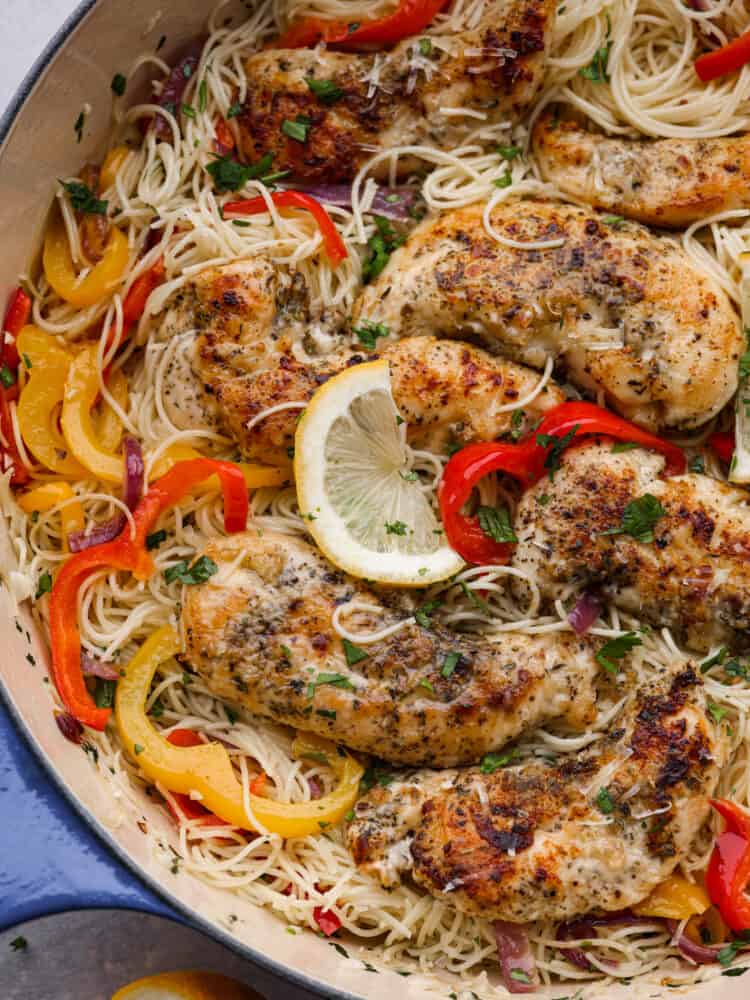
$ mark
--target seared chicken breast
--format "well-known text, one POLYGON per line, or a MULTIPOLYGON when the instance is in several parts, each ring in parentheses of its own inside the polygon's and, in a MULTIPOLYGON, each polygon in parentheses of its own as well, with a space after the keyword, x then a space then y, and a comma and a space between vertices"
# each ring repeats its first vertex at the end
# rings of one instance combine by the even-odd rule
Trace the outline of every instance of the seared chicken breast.
MULTIPOLYGON (((299 410, 285 409, 257 422, 262 411, 286 402, 306 402, 324 381, 350 365, 380 357, 389 359, 394 400, 407 424, 410 444, 441 452, 449 441, 460 444, 497 438, 510 430, 513 406, 533 391, 540 378, 533 370, 486 353, 478 347, 421 337, 386 344, 381 352, 368 354, 348 348, 338 348, 324 358, 306 364, 296 360, 293 347, 304 342, 313 324, 325 326, 326 320, 315 316, 308 306, 306 288, 300 278, 273 267, 263 257, 205 269, 187 283, 168 306, 158 336, 171 342, 185 337, 184 345, 173 352, 162 381, 165 407, 170 418, 180 430, 207 423, 234 437, 244 457, 279 466, 289 465, 299 410)), ((523 411, 529 424, 564 399, 561 389, 550 383, 523 411)))
POLYGON ((616 454, 609 443, 584 445, 567 451, 552 483, 546 478, 523 496, 514 521, 519 542, 514 551, 513 565, 532 573, 543 595, 551 600, 570 584, 599 589, 608 600, 656 626, 667 626, 691 648, 702 651, 720 643, 747 649, 750 623, 750 510, 748 493, 703 475, 689 474, 660 480, 663 458, 639 449, 616 454), (662 507, 654 523, 622 518, 629 505, 650 494, 662 507), (652 530, 653 540, 640 541, 630 533, 607 533, 629 527, 635 532, 652 530))
MULTIPOLYGON (((461 144, 480 123, 513 122, 528 108, 541 87, 555 6, 552 0, 486 0, 478 25, 460 33, 430 36, 429 44, 414 36, 396 45, 390 52, 361 54, 305 49, 265 49, 246 60, 247 94, 238 120, 243 157, 252 162, 272 153, 274 170, 292 170, 296 176, 310 180, 340 180, 351 178, 375 152, 423 144, 447 150, 461 144), (318 98, 314 81, 323 82, 336 97, 318 98), (301 117, 303 129, 289 127, 301 117)), ((416 162, 406 156, 398 166, 409 173, 416 162)))
POLYGON ((592 392, 602 392, 614 410, 648 429, 696 427, 711 418, 729 400, 737 387, 737 361, 744 348, 739 321, 728 298, 709 274, 697 268, 674 240, 655 236, 636 223, 608 224, 605 218, 571 205, 529 200, 506 202, 493 209, 491 224, 504 239, 522 242, 561 240, 563 245, 553 249, 518 249, 492 239, 483 225, 484 205, 477 204, 424 221, 393 255, 380 277, 365 289, 354 309, 355 324, 365 320, 385 324, 395 338, 428 334, 480 341, 489 348, 531 366, 542 367, 550 354, 559 359, 573 383, 592 392))
MULTIPOLYGON (((339 351, 318 362, 304 364, 285 354, 277 365, 252 377, 207 377, 221 411, 222 421, 230 430, 246 457, 276 465, 288 464, 300 410, 283 410, 252 424, 263 411, 283 403, 308 400, 324 381, 346 367, 380 357, 389 361, 393 399, 406 424, 409 444, 441 453, 448 444, 493 440, 511 430, 512 406, 532 392, 540 377, 527 367, 489 356, 484 350, 464 344, 427 338, 409 338, 386 346, 380 353, 366 354, 352 350, 339 351)), ((524 418, 529 424, 565 398, 558 387, 549 383, 524 410, 524 418)))
POLYGON ((533 132, 532 150, 543 177, 573 199, 652 225, 664 227, 683 227, 715 213, 750 206, 750 136, 691 139, 614 138, 591 132, 572 120, 558 120, 551 112, 541 116, 533 132))
POLYGON ((713 793, 726 755, 725 737, 707 715, 703 686, 693 667, 682 667, 639 689, 624 716, 616 720, 610 733, 590 749, 549 762, 534 758, 487 775, 477 768, 403 773, 385 787, 378 785, 358 802, 346 838, 357 864, 391 887, 406 873, 425 890, 461 910, 486 918, 524 923, 538 919, 562 920, 591 910, 618 911, 641 900, 683 860, 709 812, 708 797, 713 793))
POLYGON ((546 721, 561 720, 578 729, 592 721, 600 673, 590 642, 570 634, 533 636, 506 632, 497 642, 456 634, 439 627, 424 628, 411 618, 418 606, 411 592, 377 592, 335 570, 313 547, 300 539, 280 534, 251 532, 210 543, 205 552, 220 568, 206 583, 185 588, 182 613, 185 658, 215 695, 237 703, 258 714, 315 733, 394 762, 443 766, 472 761, 546 721), (334 626, 334 614, 355 600, 371 610, 361 613, 357 631, 374 632, 410 617, 410 623, 377 642, 346 648, 334 626))

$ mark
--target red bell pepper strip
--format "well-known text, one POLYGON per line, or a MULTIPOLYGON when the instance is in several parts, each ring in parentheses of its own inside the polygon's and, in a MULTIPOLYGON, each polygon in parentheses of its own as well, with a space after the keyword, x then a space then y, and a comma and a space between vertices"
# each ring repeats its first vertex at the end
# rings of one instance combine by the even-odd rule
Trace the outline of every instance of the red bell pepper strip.
POLYGON ((543 477, 552 445, 541 443, 545 436, 560 440, 569 436, 568 445, 580 437, 593 434, 606 436, 621 441, 633 442, 661 453, 666 459, 665 475, 679 474, 685 471, 686 461, 682 449, 642 430, 629 422, 593 404, 582 402, 562 403, 549 411, 536 429, 519 444, 497 443, 473 444, 457 452, 446 465, 438 492, 443 525, 449 543, 467 562, 505 564, 511 555, 512 543, 498 543, 484 534, 477 519, 460 514, 473 489, 484 476, 494 471, 503 471, 513 476, 527 489, 543 477))
POLYGON ((750 878, 750 816, 736 804, 728 800, 711 800, 711 804, 726 821, 726 828, 717 838, 709 863, 706 876, 706 888, 712 901, 718 908, 725 923, 736 933, 750 930, 750 897, 746 892, 750 878))
POLYGON ((715 432, 708 437, 708 444, 725 464, 731 463, 735 448, 735 441, 734 434, 729 432, 715 432))
MULTIPOLYGON (((30 316, 32 303, 26 292, 19 286, 12 295, 3 321, 2 336, 0 343, 0 369, 7 367, 13 374, 18 370, 19 357, 15 341, 22 328, 27 324, 30 316)), ((3 450, 6 458, 0 473, 4 472, 12 465, 11 485, 18 486, 28 483, 30 475, 23 462, 15 440, 9 403, 18 396, 18 387, 17 383, 7 388, 0 382, 0 433, 4 442, 3 450)))
MULTIPOLYGON (((123 302, 123 324, 121 334, 117 344, 117 348, 121 347, 130 334, 133 326, 138 322, 143 314, 147 300, 156 287, 163 283, 165 276, 165 270, 163 259, 159 258, 153 266, 142 274, 134 281, 123 302)), ((112 345, 110 330, 105 350, 110 351, 112 345)))
POLYGON ((79 588, 93 571, 104 568, 130 571, 139 579, 146 580, 154 570, 153 560, 145 546, 146 539, 162 512, 179 501, 196 485, 215 473, 220 478, 224 499, 224 522, 228 533, 245 530, 248 507, 247 489, 242 471, 232 463, 205 458, 197 458, 178 463, 167 473, 152 485, 132 514, 136 527, 135 536, 131 541, 129 525, 116 540, 81 551, 67 560, 57 575, 50 596, 50 625, 53 679, 65 707, 81 723, 99 730, 104 730, 111 713, 111 708, 97 708, 86 686, 80 663, 81 644, 77 613, 77 601, 79 588))
POLYGON ((345 49, 354 49, 392 45, 407 37, 424 30, 447 4, 449 0, 401 0, 396 11, 382 18, 356 23, 330 21, 319 18, 307 18, 291 25, 288 31, 273 43, 273 48, 287 48, 310 47, 323 40, 327 45, 345 49))
MULTIPOLYGON (((346 246, 334 223, 323 205, 310 195, 297 191, 274 192, 270 197, 278 208, 297 208, 309 211, 315 219, 322 233, 327 254, 335 268, 349 255, 346 246)), ((253 198, 228 203, 224 207, 224 216, 261 214, 269 211, 265 197, 258 196, 253 198)))
POLYGON ((746 32, 727 44, 716 50, 699 57, 694 64, 697 75, 704 83, 739 70, 750 61, 750 32, 746 32))

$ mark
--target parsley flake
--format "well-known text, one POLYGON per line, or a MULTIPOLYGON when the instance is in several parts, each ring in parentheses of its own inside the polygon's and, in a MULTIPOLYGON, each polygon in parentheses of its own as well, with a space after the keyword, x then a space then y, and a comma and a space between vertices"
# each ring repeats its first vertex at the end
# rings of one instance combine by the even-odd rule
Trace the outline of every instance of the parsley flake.
POLYGON ((404 537, 407 533, 408 527, 405 522, 399 520, 394 522, 385 522, 386 533, 404 537))
POLYGON ((607 815, 611 814, 614 810, 614 803, 609 791, 606 787, 601 787, 596 797, 596 803, 597 807, 602 814, 607 815))
POLYGON ((319 673, 315 679, 308 684, 307 689, 307 697, 310 701, 314 696, 316 689, 321 686, 332 686, 348 690, 355 690, 354 686, 346 676, 339 673, 319 673))
POLYGON ((548 470, 549 478, 553 482, 555 473, 560 467, 560 462, 561 456, 565 449, 570 445, 579 429, 580 425, 577 424, 566 434, 562 438, 556 435, 542 434, 537 434, 536 441, 541 447, 549 449, 545 458, 544 468, 548 470))
POLYGON ((478 509, 478 519, 482 532, 497 543, 516 543, 518 539, 511 525, 510 514, 507 508, 495 508, 481 505, 478 509))
POLYGON ((124 95, 127 85, 127 78, 121 73, 116 73, 112 79, 111 84, 111 89, 114 94, 119 97, 124 95))
POLYGON ((335 103, 344 96, 344 92, 334 81, 329 79, 323 80, 312 78, 306 78, 306 83, 319 102, 328 105, 335 103))
POLYGON ((618 668, 614 661, 622 659, 634 648, 643 644, 641 638, 637 636, 635 632, 628 632, 610 640, 603 645, 594 656, 596 660, 608 673, 617 674, 618 668))
POLYGON ((313 123, 307 116, 298 115, 295 120, 286 119, 282 122, 281 129, 282 133, 288 137, 301 143, 307 142, 309 130, 313 123))
POLYGON ((461 653, 454 651, 448 653, 444 661, 441 671, 441 675, 445 678, 450 678, 461 659, 461 653))
POLYGON ((204 555, 190 565, 188 561, 184 560, 169 568, 164 573, 165 580, 168 585, 176 580, 185 585, 197 585, 205 582, 218 571, 218 566, 213 560, 204 555))
POLYGON ((489 753, 484 756, 480 765, 480 772, 486 774, 492 774, 497 770, 508 766, 518 758, 519 754, 518 750, 514 749, 505 753, 489 753))
POLYGON ((602 535, 612 535, 627 534, 643 544, 648 544, 654 541, 654 527, 658 520, 667 513, 657 498, 648 493, 628 504, 623 512, 620 526, 603 532, 602 535))
POLYGON ((66 182, 60 181, 68 196, 74 210, 84 215, 106 215, 109 202, 98 199, 93 191, 84 184, 78 181, 66 182))
POLYGON ((369 658, 369 653, 361 649, 344 637, 342 644, 347 665, 353 666, 365 659, 369 658))
POLYGON ((389 336, 390 332, 389 328, 384 324, 365 320, 360 326, 355 328, 354 332, 363 346, 369 350, 375 350, 377 338, 389 336))

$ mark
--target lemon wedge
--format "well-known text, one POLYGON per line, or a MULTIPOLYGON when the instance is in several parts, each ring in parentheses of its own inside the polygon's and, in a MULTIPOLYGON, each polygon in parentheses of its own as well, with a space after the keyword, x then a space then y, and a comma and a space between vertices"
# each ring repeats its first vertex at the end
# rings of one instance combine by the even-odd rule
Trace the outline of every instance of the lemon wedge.
POLYGON ((175 972, 164 973, 139 980, 123 988, 115 993, 111 1000, 261 1000, 260 994, 222 975, 206 972, 175 972))
POLYGON ((462 568, 463 560, 448 546, 436 514, 408 466, 408 456, 399 415, 392 397, 388 362, 383 360, 351 367, 330 379, 314 394, 296 429, 294 467, 300 511, 308 519, 310 532, 327 559, 351 575, 396 586, 420 587, 448 578, 462 568))

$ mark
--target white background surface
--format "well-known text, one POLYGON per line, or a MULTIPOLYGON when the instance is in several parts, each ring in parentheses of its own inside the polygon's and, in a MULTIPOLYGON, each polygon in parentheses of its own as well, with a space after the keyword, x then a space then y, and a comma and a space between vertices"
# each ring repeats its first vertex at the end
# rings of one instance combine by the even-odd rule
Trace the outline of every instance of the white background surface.
MULTIPOLYGON (((161 920, 140 915, 101 911, 68 915, 36 922, 0 935, 0 997, 4 1000, 107 1000, 118 986, 151 973, 182 968, 206 968, 232 975, 262 990, 268 1000, 301 1000, 309 995, 283 985, 276 987, 240 958, 202 935, 161 920), (28 952, 12 952, 9 942, 21 931, 28 940, 28 952)), ((54 33, 78 5, 78 0, 0 0, 2 32, 0 36, 0 108, 5 108, 19 84, 54 33)))

